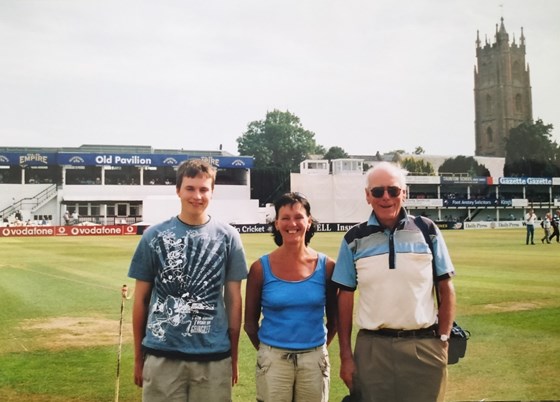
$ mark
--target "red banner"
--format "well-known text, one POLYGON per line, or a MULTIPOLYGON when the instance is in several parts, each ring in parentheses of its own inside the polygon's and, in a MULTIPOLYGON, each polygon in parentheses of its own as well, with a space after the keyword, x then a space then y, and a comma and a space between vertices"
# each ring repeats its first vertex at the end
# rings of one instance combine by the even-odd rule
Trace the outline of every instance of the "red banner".
POLYGON ((0 228, 0 237, 22 237, 45 236, 93 236, 136 235, 139 227, 131 225, 93 225, 89 226, 83 225, 76 225, 74 226, 13 226, 0 228))

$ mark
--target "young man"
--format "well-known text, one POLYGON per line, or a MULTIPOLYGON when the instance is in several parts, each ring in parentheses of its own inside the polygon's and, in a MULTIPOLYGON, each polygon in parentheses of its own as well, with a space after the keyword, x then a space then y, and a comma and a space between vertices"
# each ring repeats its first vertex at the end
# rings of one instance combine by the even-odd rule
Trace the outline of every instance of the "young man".
POLYGON ((232 226, 217 221, 206 213, 212 197, 216 173, 212 166, 202 160, 188 160, 180 165, 177 172, 176 191, 181 203, 180 214, 150 228, 144 233, 131 262, 129 276, 136 280, 133 321, 134 347, 135 351, 134 378, 136 385, 143 387, 143 401, 230 401, 232 387, 238 380, 238 348, 241 320, 241 281, 247 277, 247 265, 239 234, 232 226))
POLYGON ((341 361, 340 376, 356 399, 363 402, 443 401, 446 387, 448 339, 454 318, 455 296, 451 278, 455 274, 445 243, 438 228, 430 220, 422 218, 428 229, 434 252, 432 253, 421 230, 413 216, 408 215, 403 206, 406 193, 405 174, 393 164, 382 162, 367 173, 365 196, 373 210, 368 220, 350 229, 342 241, 332 280, 339 284, 338 305, 338 329, 341 361), (354 292, 358 287, 360 291, 356 313, 356 321, 361 328, 357 335, 354 353, 351 348, 354 292), (434 287, 439 293, 440 303, 438 309, 434 295, 434 287), (435 273, 431 260, 435 259, 435 273))

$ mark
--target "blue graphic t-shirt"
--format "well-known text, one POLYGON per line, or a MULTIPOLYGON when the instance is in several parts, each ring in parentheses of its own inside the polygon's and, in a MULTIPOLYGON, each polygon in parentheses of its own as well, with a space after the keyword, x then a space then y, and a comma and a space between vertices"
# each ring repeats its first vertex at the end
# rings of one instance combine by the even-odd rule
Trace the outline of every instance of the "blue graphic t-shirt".
POLYGON ((247 277, 247 265, 239 234, 232 226, 211 219, 206 224, 198 226, 190 226, 174 217, 169 220, 150 227, 143 235, 133 256, 128 275, 132 278, 153 283, 145 336, 143 346, 149 350, 159 351, 163 354, 186 357, 207 356, 229 352, 228 321, 223 298, 223 288, 226 281, 240 281, 247 277))

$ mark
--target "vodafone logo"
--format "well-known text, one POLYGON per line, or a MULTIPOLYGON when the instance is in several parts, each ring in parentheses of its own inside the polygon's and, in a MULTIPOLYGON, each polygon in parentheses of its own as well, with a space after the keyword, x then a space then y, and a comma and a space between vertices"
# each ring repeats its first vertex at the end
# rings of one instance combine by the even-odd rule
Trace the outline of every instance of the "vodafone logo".
POLYGON ((34 226, 12 227, 4 227, 0 228, 0 237, 21 237, 44 236, 88 236, 92 235, 96 236, 115 235, 134 235, 138 234, 138 227, 131 225, 102 225, 98 226, 34 226))
POLYGON ((41 227, 27 226, 25 227, 6 227, 2 229, 2 236, 7 237, 17 236, 21 237, 26 236, 50 236, 54 235, 54 227, 41 227))
POLYGON ((117 226, 96 226, 90 227, 84 226, 80 227, 74 226, 76 227, 72 227, 70 233, 75 236, 80 235, 121 235, 123 231, 121 227, 117 226))

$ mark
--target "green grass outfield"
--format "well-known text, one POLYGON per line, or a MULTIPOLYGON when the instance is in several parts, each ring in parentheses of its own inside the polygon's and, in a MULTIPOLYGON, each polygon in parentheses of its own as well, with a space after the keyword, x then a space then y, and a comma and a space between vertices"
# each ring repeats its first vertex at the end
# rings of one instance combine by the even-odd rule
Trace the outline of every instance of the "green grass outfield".
MULTIPOLYGON (((121 237, 26 238, 0 238, 0 401, 114 401, 121 297, 120 288, 125 282, 131 289, 135 283, 126 277, 129 262, 139 236, 121 237)), ((458 231, 444 232, 458 275, 455 280, 458 303, 458 322, 472 333, 466 358, 449 368, 448 401, 513 400, 560 400, 560 244, 542 245, 540 239, 543 230, 538 230, 536 246, 526 246, 524 230, 504 230, 458 231)), ((120 381, 120 401, 140 401, 140 392, 132 383, 131 300, 125 303, 125 320, 120 381)), ((254 371, 255 353, 244 333, 241 340, 240 382, 234 389, 234 402, 254 401, 254 371)), ((270 235, 242 235, 249 262, 274 248, 270 235)), ((338 377, 338 347, 336 339, 330 347, 332 368, 331 401, 340 401, 347 391, 338 377)), ((311 241, 313 247, 335 258, 342 233, 320 233, 311 241)))

